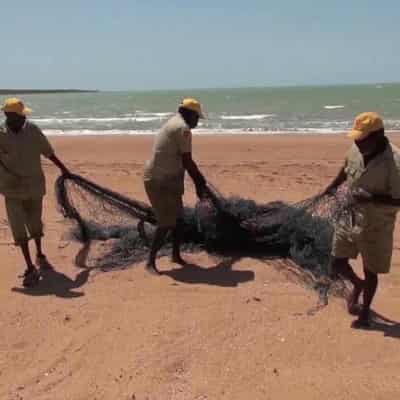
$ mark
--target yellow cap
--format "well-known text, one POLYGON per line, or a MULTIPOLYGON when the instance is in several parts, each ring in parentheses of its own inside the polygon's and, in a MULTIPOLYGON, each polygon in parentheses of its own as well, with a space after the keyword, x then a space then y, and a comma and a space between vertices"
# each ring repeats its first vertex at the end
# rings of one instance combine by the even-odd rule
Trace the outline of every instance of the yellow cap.
POLYGON ((199 118, 204 119, 205 117, 202 108, 201 103, 197 100, 193 98, 184 98, 179 106, 195 112, 199 115, 199 118))
POLYGON ((384 129, 383 121, 379 114, 375 112, 364 112, 366 113, 359 114, 356 118, 354 122, 353 128, 348 135, 351 138, 358 141, 367 138, 370 134, 380 130, 384 129))
POLYGON ((6 99, 1 109, 3 112, 7 112, 14 113, 21 115, 26 115, 31 114, 32 110, 24 105, 24 104, 20 99, 16 98, 8 98, 10 99, 6 99))

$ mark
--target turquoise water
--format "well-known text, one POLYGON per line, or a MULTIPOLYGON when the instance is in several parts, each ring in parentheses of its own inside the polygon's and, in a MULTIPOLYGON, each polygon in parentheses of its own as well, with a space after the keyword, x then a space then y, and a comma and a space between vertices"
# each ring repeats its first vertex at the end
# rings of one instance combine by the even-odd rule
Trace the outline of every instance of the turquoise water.
MULTIPOLYGON (((317 133, 329 133, 342 132, 349 129, 356 114, 365 111, 378 111, 383 115, 387 130, 400 130, 400 84, 368 85, 317 87, 217 89, 176 91, 130 92, 105 92, 81 94, 41 94, 21 96, 34 111, 32 118, 48 134, 72 135, 93 134, 136 134, 156 132, 165 119, 176 110, 177 105, 182 98, 187 96, 196 97, 203 103, 207 118, 196 131, 200 133, 278 133, 282 132, 317 133)), ((1 102, 6 96, 0 96, 1 102)))

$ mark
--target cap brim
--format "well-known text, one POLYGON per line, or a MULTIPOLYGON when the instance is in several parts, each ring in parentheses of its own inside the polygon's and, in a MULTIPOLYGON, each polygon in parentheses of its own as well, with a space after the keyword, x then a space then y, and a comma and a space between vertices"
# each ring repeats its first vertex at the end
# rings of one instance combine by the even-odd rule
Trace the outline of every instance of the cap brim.
POLYGON ((24 116, 29 115, 32 113, 32 109, 31 109, 28 107, 24 107, 24 109, 20 112, 18 112, 14 110, 7 110, 7 107, 3 107, 5 106, 1 107, 1 111, 3 111, 5 113, 9 112, 10 113, 16 113, 16 114, 24 116))
POLYGON ((364 132, 358 130, 354 130, 354 129, 350 131, 347 136, 350 138, 354 140, 360 140, 368 136, 368 134, 364 132))

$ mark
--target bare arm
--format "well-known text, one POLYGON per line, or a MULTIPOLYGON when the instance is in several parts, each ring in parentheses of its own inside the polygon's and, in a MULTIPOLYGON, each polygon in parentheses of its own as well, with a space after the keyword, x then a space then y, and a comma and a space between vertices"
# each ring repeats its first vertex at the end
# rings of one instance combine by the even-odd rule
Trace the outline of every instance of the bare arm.
POLYGON ((334 192, 341 184, 345 182, 347 177, 346 178, 345 166, 342 166, 337 175, 334 179, 323 192, 324 194, 328 194, 334 192))
POLYGON ((61 160, 59 160, 57 156, 54 154, 50 156, 49 159, 61 170, 62 174, 68 175, 71 173, 61 160))
POLYGON ((36 127, 37 131, 37 136, 40 147, 41 156, 42 155, 50 160, 61 170, 62 174, 68 175, 71 173, 70 172, 67 167, 63 164, 63 162, 59 160, 57 156, 55 155, 54 150, 47 138, 40 129, 41 128, 36 127))
POLYGON ((400 207, 400 199, 396 199, 392 197, 389 195, 380 195, 372 194, 364 190, 364 189, 359 188, 353 192, 353 197, 357 202, 362 203, 373 203, 379 205, 384 205, 396 207, 400 207))
POLYGON ((379 204, 397 207, 400 207, 400 199, 395 199, 390 196, 377 195, 373 195, 372 197, 372 201, 379 204))
POLYGON ((197 165, 193 159, 192 158, 192 153, 187 152, 182 154, 182 159, 183 165, 185 169, 189 174, 193 181, 196 187, 196 190, 199 197, 202 195, 206 187, 206 180, 200 171, 197 165))

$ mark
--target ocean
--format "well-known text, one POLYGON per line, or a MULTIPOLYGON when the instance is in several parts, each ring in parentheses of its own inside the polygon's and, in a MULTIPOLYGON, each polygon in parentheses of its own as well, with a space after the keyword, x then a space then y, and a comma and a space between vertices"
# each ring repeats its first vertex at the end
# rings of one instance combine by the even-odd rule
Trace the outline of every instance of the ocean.
MULTIPOLYGON (((203 104, 207 117, 194 132, 201 134, 218 133, 274 134, 279 133, 341 133, 349 129, 356 114, 365 111, 377 111, 383 115, 387 131, 400 131, 400 84, 377 84, 373 85, 356 85, 316 87, 251 88, 137 92, 133 91, 121 92, 76 93, 19 95, 34 111, 30 118, 41 127, 47 135, 71 135, 144 134, 155 133, 170 114, 174 113, 180 100, 187 96, 198 98, 203 104)), ((0 96, 0 102, 9 96, 0 96)))

